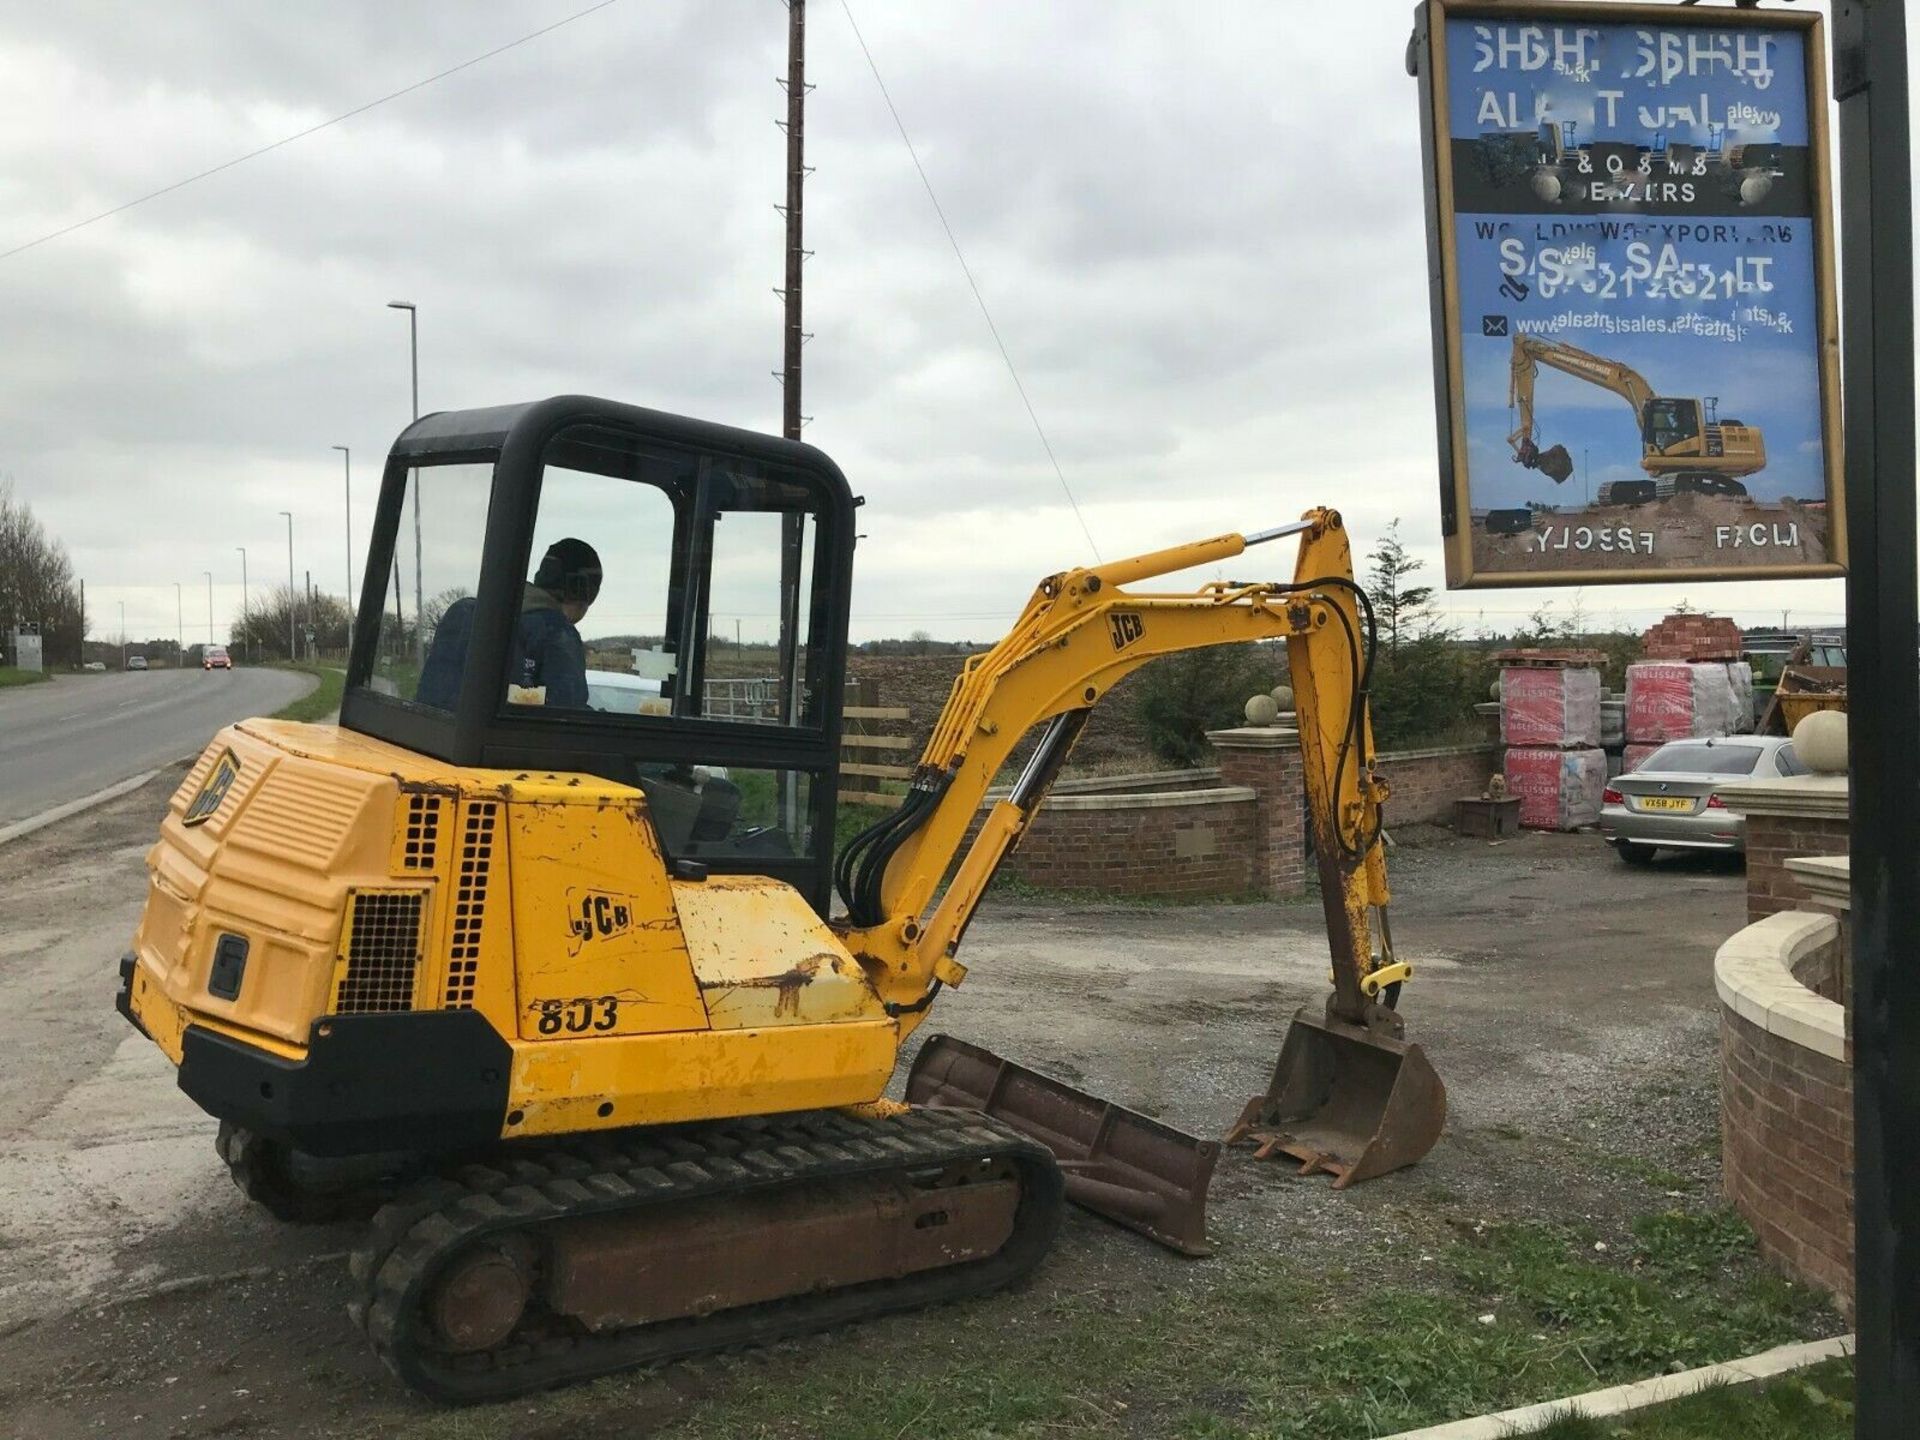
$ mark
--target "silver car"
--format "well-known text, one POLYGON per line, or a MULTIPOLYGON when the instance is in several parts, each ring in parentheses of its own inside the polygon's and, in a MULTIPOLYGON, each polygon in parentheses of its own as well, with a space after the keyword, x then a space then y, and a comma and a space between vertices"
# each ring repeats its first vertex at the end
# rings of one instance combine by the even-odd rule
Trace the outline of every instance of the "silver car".
POLYGON ((1716 789, 1734 780, 1770 779, 1807 773, 1788 738, 1745 735, 1672 741, 1659 748, 1636 769, 1607 783, 1599 824, 1601 833, 1628 863, 1647 863, 1661 847, 1745 852, 1744 817, 1725 807, 1716 789))

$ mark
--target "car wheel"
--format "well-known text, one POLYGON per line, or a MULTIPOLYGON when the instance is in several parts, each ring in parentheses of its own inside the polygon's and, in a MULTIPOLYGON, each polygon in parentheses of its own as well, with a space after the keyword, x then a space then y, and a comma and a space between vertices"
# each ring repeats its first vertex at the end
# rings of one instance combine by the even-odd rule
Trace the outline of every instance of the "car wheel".
POLYGON ((1649 845, 1626 841, 1616 842, 1616 849, 1622 860, 1629 864, 1643 866, 1651 863, 1654 857, 1655 848, 1649 845))

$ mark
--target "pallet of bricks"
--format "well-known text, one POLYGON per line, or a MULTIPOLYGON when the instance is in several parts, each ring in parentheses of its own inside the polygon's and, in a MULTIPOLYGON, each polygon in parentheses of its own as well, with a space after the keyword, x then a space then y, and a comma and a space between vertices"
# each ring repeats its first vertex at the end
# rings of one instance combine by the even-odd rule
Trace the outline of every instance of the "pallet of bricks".
POLYGON ((1601 747, 1603 653, 1591 650, 1526 648, 1499 652, 1501 731, 1506 750, 1502 768, 1509 793, 1520 798, 1520 824, 1527 828, 1569 831, 1597 823, 1607 775, 1607 759, 1601 747))
POLYGON ((1627 666, 1625 771, 1634 771, 1663 745, 1672 741, 1749 733, 1755 728, 1752 668, 1740 658, 1743 635, 1731 618, 1679 613, 1665 618, 1643 636, 1643 659, 1627 666))

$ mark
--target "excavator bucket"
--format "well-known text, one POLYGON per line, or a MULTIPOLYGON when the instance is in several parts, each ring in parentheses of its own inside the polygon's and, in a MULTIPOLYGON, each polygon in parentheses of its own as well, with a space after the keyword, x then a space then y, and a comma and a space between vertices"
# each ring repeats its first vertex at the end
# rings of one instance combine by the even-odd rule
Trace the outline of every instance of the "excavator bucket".
POLYGON ((1572 475, 1574 467, 1569 451, 1562 445, 1555 445, 1539 452, 1533 465, 1557 483, 1564 482, 1572 475))
POLYGON ((979 1110, 1049 1148, 1062 1168, 1067 1198, 1185 1255, 1202 1256, 1212 1253, 1205 1234, 1205 1199, 1221 1145, 1200 1140, 1134 1111, 1101 1100, 972 1045, 944 1036, 933 1036, 922 1047, 909 1074, 905 1095, 909 1104, 979 1110))
POLYGON ((1446 1115, 1445 1089, 1420 1046, 1304 1009, 1297 1013, 1285 1037, 1268 1091, 1252 1099, 1226 1140, 1255 1144, 1257 1159, 1283 1153, 1302 1161, 1300 1174, 1330 1173, 1336 1190, 1418 1162, 1438 1140, 1446 1115))

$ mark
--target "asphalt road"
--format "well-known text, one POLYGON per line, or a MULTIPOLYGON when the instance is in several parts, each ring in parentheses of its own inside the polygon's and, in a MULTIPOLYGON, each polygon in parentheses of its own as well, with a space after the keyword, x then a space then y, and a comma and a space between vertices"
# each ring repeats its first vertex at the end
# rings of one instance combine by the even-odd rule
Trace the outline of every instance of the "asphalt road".
POLYGON ((55 678, 51 683, 0 690, 0 827, 93 793, 116 782, 201 750, 218 728, 239 719, 280 709, 313 686, 311 677, 279 670, 242 668, 233 671, 169 670, 55 678))

